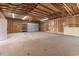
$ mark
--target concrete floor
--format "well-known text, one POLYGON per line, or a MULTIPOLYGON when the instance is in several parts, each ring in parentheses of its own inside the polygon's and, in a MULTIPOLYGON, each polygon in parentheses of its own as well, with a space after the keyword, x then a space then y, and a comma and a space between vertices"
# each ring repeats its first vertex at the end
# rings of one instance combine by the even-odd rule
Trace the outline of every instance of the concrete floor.
POLYGON ((0 55, 5 55, 9 56, 7 55, 11 56, 9 55, 16 56, 23 56, 27 55, 34 56, 68 56, 73 55, 73 56, 77 55, 75 56, 79 55, 79 37, 71 36, 64 35, 60 34, 56 34, 43 32, 33 32, 29 33, 31 32, 27 33, 28 32, 24 33, 26 32, 22 33, 14 33, 8 34, 8 39, 3 41, 0 41, 0 55))

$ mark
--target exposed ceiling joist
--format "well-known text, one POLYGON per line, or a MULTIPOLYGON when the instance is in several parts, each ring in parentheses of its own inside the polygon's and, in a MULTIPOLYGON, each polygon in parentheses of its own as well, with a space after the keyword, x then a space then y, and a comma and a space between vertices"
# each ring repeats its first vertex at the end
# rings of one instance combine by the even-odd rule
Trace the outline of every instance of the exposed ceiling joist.
POLYGON ((36 9, 49 14, 49 15, 53 13, 51 13, 50 12, 40 9, 40 8, 36 8, 36 9))
POLYGON ((53 12, 57 12, 55 10, 51 9, 50 8, 39 3, 38 5, 39 5, 53 12))
POLYGON ((36 11, 35 10, 31 12, 35 12, 45 15, 49 15, 47 14, 42 12, 36 11))
POLYGON ((44 16, 37 13, 28 13, 30 14, 34 14, 40 16, 44 16))
POLYGON ((50 14, 39 9, 34 8, 36 9, 32 10, 37 12, 41 13, 40 12, 44 14, 48 15, 50 14))
POLYGON ((44 17, 36 14, 30 13, 27 15, 33 16, 37 18, 39 18, 44 17))
MULTIPOLYGON (((15 4, 15 3, 8 3, 8 4, 7 3, 4 3, 4 4, 0 4, 0 9, 1 9, 1 11, 5 11, 6 14, 6 16, 9 16, 9 15, 7 15, 7 13, 6 12, 8 12, 8 14, 10 13, 14 13, 19 15, 22 15, 23 16, 24 15, 25 16, 25 15, 33 16, 34 18, 38 19, 38 18, 45 17, 45 16, 48 17, 49 19, 55 19, 55 18, 59 18, 59 17, 66 17, 66 16, 69 16, 69 15, 72 16, 75 15, 76 13, 79 14, 79 10, 78 9, 79 8, 79 4, 76 5, 70 4, 70 3, 69 4, 66 4, 64 3, 62 4, 62 3, 50 3, 50 4, 49 3, 43 3, 43 4, 42 3, 34 3, 33 5, 32 3, 29 4, 28 3, 21 3, 19 4, 17 3, 15 4), (78 8, 77 7, 78 7, 78 8), (8 12, 9 11, 9 12, 8 12), (76 12, 77 11, 77 12, 76 12)), ((19 17, 18 18, 23 18, 18 16, 14 17, 14 15, 13 15, 13 18, 19 17)))
POLYGON ((38 13, 33 12, 29 14, 34 14, 42 16, 45 16, 43 14, 39 14, 39 13, 38 13))
POLYGON ((59 5, 54 5, 56 4, 51 3, 52 6, 60 12, 61 12, 63 16, 67 16, 69 14, 66 12, 65 11, 62 7, 63 7, 63 4, 59 5))
POLYGON ((67 11, 70 16, 73 16, 71 12, 66 8, 68 7, 64 7, 66 11, 67 11))
POLYGON ((75 12, 74 14, 73 10, 71 10, 70 6, 69 8, 67 4, 63 3, 63 4, 74 16, 75 12))
POLYGON ((42 15, 34 13, 29 13, 36 16, 38 16, 38 18, 48 17, 46 16, 48 15, 42 15))

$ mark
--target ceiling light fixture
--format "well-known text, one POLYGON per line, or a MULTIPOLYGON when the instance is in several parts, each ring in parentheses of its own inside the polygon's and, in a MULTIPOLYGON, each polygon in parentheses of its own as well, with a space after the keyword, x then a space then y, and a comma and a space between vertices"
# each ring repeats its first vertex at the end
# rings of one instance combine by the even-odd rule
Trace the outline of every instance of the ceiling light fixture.
POLYGON ((40 20, 41 21, 45 21, 49 19, 46 17, 40 20))
POLYGON ((25 20, 29 18, 29 16, 25 16, 21 19, 24 20, 25 20))

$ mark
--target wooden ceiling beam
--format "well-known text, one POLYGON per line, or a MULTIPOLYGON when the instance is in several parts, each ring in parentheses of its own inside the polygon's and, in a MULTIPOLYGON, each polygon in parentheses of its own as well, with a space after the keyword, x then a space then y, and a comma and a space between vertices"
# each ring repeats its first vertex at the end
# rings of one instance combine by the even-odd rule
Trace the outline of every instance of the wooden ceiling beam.
POLYGON ((42 15, 35 13, 29 13, 32 14, 38 15, 42 16, 42 15))
MULTIPOLYGON (((36 6, 36 4, 25 4, 27 3, 23 4, 24 3, 19 4, 15 3, 17 4, 11 3, 2 3, 4 4, 0 4, 0 8, 3 12, 2 8, 3 9, 9 10, 10 12, 10 10, 16 13, 19 12, 19 15, 21 13, 18 11, 21 11, 22 14, 22 12, 27 14, 29 12, 33 10, 36 6)), ((6 10, 4 10, 4 11, 5 11, 6 10)))
POLYGON ((45 15, 50 15, 42 12, 36 11, 35 10, 31 12, 35 12, 45 15))
POLYGON ((35 17, 41 18, 47 16, 45 15, 41 15, 34 13, 29 13, 36 16, 35 17))
POLYGON ((59 12, 61 12, 63 16, 65 16, 69 15, 66 11, 65 9, 64 11, 63 3, 61 7, 63 7, 63 10, 60 9, 54 6, 55 5, 51 3, 52 6, 59 10, 59 12))
MULTIPOLYGON (((54 19, 58 17, 58 18, 63 16, 59 14, 54 14, 51 16, 46 16, 50 19, 54 19)), ((44 16, 36 14, 32 13, 32 15, 35 15, 35 17, 38 15, 39 18, 47 17, 45 16, 44 16)))
POLYGON ((60 16, 61 12, 57 12, 53 13, 48 12, 39 8, 35 8, 41 11, 45 12, 49 14, 48 16, 50 19, 50 15, 53 19, 54 16, 53 15, 57 16, 58 18, 60 16), (59 16, 58 17, 58 15, 59 15, 59 16))
POLYGON ((68 7, 64 7, 66 11, 67 11, 70 16, 73 16, 71 12, 66 8, 68 7))
POLYGON ((52 15, 52 13, 41 9, 39 8, 34 8, 36 9, 49 14, 50 15, 52 15))
POLYGON ((43 16, 45 15, 46 16, 48 15, 38 13, 36 12, 31 12, 31 13, 43 16))
POLYGON ((31 15, 38 18, 41 17, 39 15, 31 13, 27 14, 30 16, 31 15))
MULTIPOLYGON (((20 21, 24 21, 24 20, 16 18, 8 17, 4 17, 8 20, 15 20, 16 22, 16 20, 20 21)), ((27 21, 26 19, 25 21, 27 21)))
POLYGON ((74 12, 67 4, 63 3, 64 6, 73 14, 74 14, 74 12))
POLYGON ((36 8, 32 11, 40 12, 44 14, 48 15, 50 14, 46 12, 48 11, 43 11, 43 10, 39 8, 36 8))
POLYGON ((45 16, 50 16, 48 14, 37 12, 39 11, 33 11, 32 13, 36 14, 35 13, 38 15, 41 15, 42 17, 45 16))
MULTIPOLYGON (((53 7, 59 10, 59 12, 63 11, 59 8, 57 8, 61 5, 58 6, 55 4, 50 3, 53 7)), ((62 3, 62 5, 61 8, 63 5, 62 3)))
POLYGON ((41 11, 42 11, 46 13, 48 13, 48 15, 52 16, 54 14, 60 13, 61 15, 61 12, 57 12, 53 13, 43 10, 39 8, 34 8, 41 11))
POLYGON ((56 11, 52 9, 51 9, 48 7, 39 3, 38 5, 39 5, 55 13, 56 11))

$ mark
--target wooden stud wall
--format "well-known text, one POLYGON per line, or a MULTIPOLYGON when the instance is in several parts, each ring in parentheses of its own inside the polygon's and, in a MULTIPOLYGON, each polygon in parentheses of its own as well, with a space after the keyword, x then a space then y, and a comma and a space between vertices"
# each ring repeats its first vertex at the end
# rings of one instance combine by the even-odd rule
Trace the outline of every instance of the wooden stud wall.
POLYGON ((79 27, 79 16, 74 16, 66 18, 66 23, 68 27, 79 27))
POLYGON ((71 17, 67 17, 55 19, 42 22, 41 23, 41 27, 40 25, 41 31, 45 31, 58 32, 64 32, 64 22, 66 26, 69 27, 79 27, 79 16, 69 16, 71 17))
POLYGON ((45 31, 58 32, 63 32, 63 20, 61 19, 56 19, 52 20, 49 20, 41 23, 41 27, 40 25, 41 31, 45 31))
MULTIPOLYGON (((59 18, 46 21, 40 23, 40 31, 44 31, 57 32, 64 32, 64 24, 63 26, 64 22, 66 26, 69 27, 79 27, 79 16, 69 16, 71 17, 59 18)), ((8 30, 7 28, 8 32, 20 32, 27 31, 27 29, 23 29, 23 23, 26 21, 17 20, 10 20, 6 21, 8 22, 8 30)), ((27 23, 28 22, 26 22, 26 23, 27 23)))
MULTIPOLYGON (((23 23, 26 21, 15 20, 8 20, 8 25, 7 23, 8 28, 7 29, 8 33, 16 32, 20 32, 27 31, 27 29, 23 29, 23 23)), ((26 23, 27 23, 28 22, 26 22, 26 23)))

